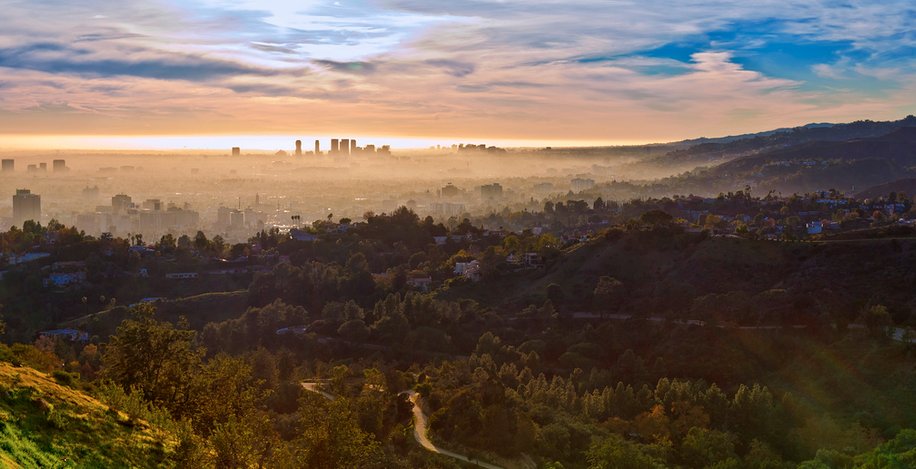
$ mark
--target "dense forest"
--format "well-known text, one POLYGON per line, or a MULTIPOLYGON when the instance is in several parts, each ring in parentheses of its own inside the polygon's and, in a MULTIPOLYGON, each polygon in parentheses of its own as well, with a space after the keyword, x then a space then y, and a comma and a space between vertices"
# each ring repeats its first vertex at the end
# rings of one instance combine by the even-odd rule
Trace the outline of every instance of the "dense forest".
MULTIPOLYGON (((3 381, 1 452, 14 461, 58 461, 77 467, 101 462, 91 444, 66 440, 78 433, 91 440, 94 428, 125 429, 130 438, 157 444, 134 451, 134 458, 100 464, 190 467, 460 467, 477 465, 526 468, 783 468, 913 467, 916 463, 916 376, 913 339, 916 238, 901 236, 848 241, 774 241, 685 231, 658 207, 641 205, 615 212, 626 217, 574 242, 563 241, 558 230, 509 232, 487 229, 469 219, 442 225, 403 208, 391 214, 367 214, 365 223, 331 223, 316 227, 317 241, 297 241, 276 231, 259 233, 246 243, 230 246, 202 234, 146 244, 141 239, 91 238, 65 226, 28 224, 2 235, 4 251, 25 252, 37 245, 48 257, 6 268, 0 288, 6 343, 0 351, 12 378, 3 381), (85 271, 85 281, 61 288, 42 279, 77 262, 85 271), (80 399, 109 409, 97 421, 78 418, 80 399), (434 446, 465 458, 450 457, 418 444, 426 424, 434 446), (479 276, 456 274, 456 265, 479 264, 479 276), (165 277, 173 272, 200 272, 189 280, 165 277), (53 329, 85 333, 83 338, 51 333, 53 329), (217 268, 229 275, 205 275, 217 268)), ((575 227, 607 207, 596 202, 580 217, 568 208, 527 215, 575 227)))

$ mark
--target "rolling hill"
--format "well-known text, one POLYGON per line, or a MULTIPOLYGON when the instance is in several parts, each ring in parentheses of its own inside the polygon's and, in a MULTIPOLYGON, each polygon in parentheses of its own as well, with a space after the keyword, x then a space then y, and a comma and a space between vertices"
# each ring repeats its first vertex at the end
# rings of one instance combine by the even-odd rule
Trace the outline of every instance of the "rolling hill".
POLYGON ((53 467, 163 467, 178 443, 176 437, 143 421, 133 419, 82 392, 57 383, 52 377, 29 367, 18 367, 6 362, 0 362, 0 466, 10 468, 53 467))

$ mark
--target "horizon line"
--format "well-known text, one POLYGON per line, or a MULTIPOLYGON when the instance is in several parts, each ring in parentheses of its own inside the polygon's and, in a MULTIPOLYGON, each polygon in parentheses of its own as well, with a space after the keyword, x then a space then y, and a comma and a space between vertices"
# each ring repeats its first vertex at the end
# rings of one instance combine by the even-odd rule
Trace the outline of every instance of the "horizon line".
POLYGON ((583 148, 637 146, 669 143, 679 140, 657 141, 601 139, 525 139, 469 137, 374 136, 361 136, 354 133, 340 132, 334 135, 312 136, 297 136, 289 133, 241 134, 196 134, 128 135, 42 134, 0 134, 0 151, 164 151, 228 151, 233 147, 240 147, 243 152, 275 152, 279 150, 289 151, 294 149, 296 140, 302 140, 304 152, 312 150, 314 140, 319 139, 323 152, 329 148, 331 139, 356 138, 358 145, 374 144, 377 148, 387 144, 397 150, 427 150, 438 145, 445 149, 454 144, 483 144, 505 148, 583 148))

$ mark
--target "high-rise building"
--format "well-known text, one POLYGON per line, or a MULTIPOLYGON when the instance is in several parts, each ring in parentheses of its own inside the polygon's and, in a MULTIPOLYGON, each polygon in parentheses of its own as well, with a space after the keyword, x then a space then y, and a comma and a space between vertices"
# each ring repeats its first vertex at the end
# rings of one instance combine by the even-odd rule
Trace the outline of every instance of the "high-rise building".
POLYGON ((147 199, 140 205, 143 209, 155 211, 162 211, 162 204, 160 199, 147 199))
POLYGON ((357 152, 357 143, 356 139, 351 139, 350 142, 350 154, 356 154, 357 152))
POLYGON ((44 163, 39 163, 39 170, 45 172, 47 171, 47 163, 42 162, 44 163))
POLYGON ((331 139, 331 145, 330 149, 329 154, 337 154, 339 151, 339 139, 331 139))
POLYGON ((2 172, 13 172, 14 170, 15 160, 11 159, 3 159, 2 162, 2 172))
POLYGON ((342 139, 340 142, 340 153, 346 156, 350 154, 350 139, 342 139))
POLYGON ((314 143, 314 152, 316 156, 321 154, 320 146, 320 142, 317 138, 314 143))
POLYGON ((240 147, 232 147, 232 156, 240 156, 241 154, 241 152, 240 147))
POLYGON ((502 186, 498 183, 493 183, 480 186, 480 192, 481 196, 485 199, 496 199, 502 197, 503 191, 502 186))
POLYGON ((118 214, 122 213, 126 213, 128 209, 132 208, 132 200, 130 196, 123 194, 118 194, 112 197, 112 209, 114 213, 118 214))
POLYGON ((301 156, 302 154, 302 144, 301 140, 296 140, 295 143, 296 148, 295 151, 295 155, 297 156, 301 156))
POLYGON ((18 226, 28 220, 40 221, 41 217, 41 205, 40 196, 36 194, 32 194, 29 189, 17 189, 16 193, 13 197, 13 218, 14 224, 18 226))
POLYGON ((62 159, 56 159, 52 161, 52 168, 54 172, 63 172, 68 170, 67 166, 66 165, 66 161, 62 159))

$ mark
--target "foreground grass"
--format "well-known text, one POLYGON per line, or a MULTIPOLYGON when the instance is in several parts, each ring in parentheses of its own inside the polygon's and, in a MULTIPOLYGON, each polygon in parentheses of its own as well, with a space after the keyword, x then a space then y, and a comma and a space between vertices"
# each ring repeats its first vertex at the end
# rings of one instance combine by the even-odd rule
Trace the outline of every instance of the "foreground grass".
POLYGON ((27 367, 17 367, 0 361, 0 466, 12 468, 47 467, 51 468, 84 467, 156 467, 166 464, 178 441, 173 436, 140 420, 130 418, 127 414, 113 409, 84 393, 56 383, 50 376, 27 367))

